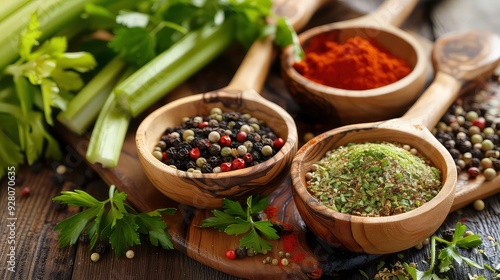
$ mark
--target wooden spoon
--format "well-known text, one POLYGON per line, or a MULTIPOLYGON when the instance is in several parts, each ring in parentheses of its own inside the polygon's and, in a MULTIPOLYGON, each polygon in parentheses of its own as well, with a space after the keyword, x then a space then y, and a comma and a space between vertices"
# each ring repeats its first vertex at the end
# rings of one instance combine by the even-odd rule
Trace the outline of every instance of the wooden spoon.
MULTIPOLYGON (((186 97, 174 101, 158 109, 146 117, 139 126, 136 135, 136 144, 140 161, 147 176, 155 187, 159 189, 163 194, 178 202, 199 208, 221 208, 223 197, 239 201, 245 201, 250 195, 269 194, 274 190, 288 174, 292 159, 297 149, 297 129, 293 119, 283 108, 261 97, 258 93, 263 85, 271 63, 274 50, 272 40, 268 39, 264 41, 257 41, 253 44, 229 85, 222 89, 186 97), (177 170, 164 164, 152 156, 152 151, 167 128, 179 125, 183 117, 190 116, 208 116, 210 111, 213 107, 218 107, 227 112, 235 111, 245 113, 249 113, 254 117, 265 122, 277 135, 286 141, 284 145, 275 156, 264 162, 254 166, 228 172, 203 174, 177 170)), ((279 10, 291 19, 291 23, 297 28, 301 27, 318 7, 324 3, 320 0, 313 1, 298 1, 295 9, 288 9, 284 8, 279 10)))
POLYGON ((377 9, 373 13, 354 19, 319 26, 306 31, 299 35, 299 39, 303 47, 307 46, 313 37, 324 35, 339 42, 344 42, 348 39, 357 36, 374 41, 394 55, 407 61, 412 70, 410 74, 396 82, 379 88, 363 90, 348 90, 331 87, 314 82, 306 78, 294 69, 294 50, 290 47, 285 49, 282 55, 281 63, 283 78, 291 94, 301 106, 305 115, 314 119, 328 119, 328 121, 344 124, 384 120, 402 115, 421 93, 424 86, 428 60, 422 47, 413 36, 397 28, 411 12, 418 1, 414 0, 387 0, 377 9))
MULTIPOLYGON (((434 233, 444 221, 452 206, 454 200, 457 181, 457 172, 455 162, 449 153, 430 131, 449 107, 456 99, 462 87, 468 82, 478 78, 489 76, 500 61, 500 38, 493 33, 485 31, 472 31, 461 34, 452 34, 437 41, 433 53, 433 57, 437 74, 434 81, 407 113, 400 118, 392 119, 387 121, 344 126, 321 134, 309 141, 299 150, 292 163, 292 179, 295 201, 299 212, 307 225, 316 235, 334 246, 344 247, 352 251, 376 254, 392 253, 412 247, 434 233), (417 209, 402 214, 385 217, 363 217, 344 214, 332 210, 322 205, 307 191, 305 177, 312 164, 318 161, 330 149, 350 143, 377 142, 378 141, 396 142, 409 145, 417 149, 427 159, 442 172, 442 189, 435 198, 417 209)), ((468 201, 474 200, 474 193, 470 191, 468 201)))

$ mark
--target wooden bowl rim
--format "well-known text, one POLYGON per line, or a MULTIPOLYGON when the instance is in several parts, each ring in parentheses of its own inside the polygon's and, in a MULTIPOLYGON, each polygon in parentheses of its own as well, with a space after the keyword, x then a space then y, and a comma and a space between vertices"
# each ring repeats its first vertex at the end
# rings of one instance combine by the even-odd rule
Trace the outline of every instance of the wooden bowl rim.
MULTIPOLYGON (((364 217, 337 212, 320 203, 314 196, 310 194, 303 182, 301 173, 304 156, 314 149, 318 142, 327 141, 333 136, 342 133, 348 133, 352 131, 380 129, 397 131, 399 133, 403 133, 415 136, 419 136, 418 129, 411 126, 410 131, 404 131, 391 127, 376 127, 375 125, 383 122, 358 125, 350 125, 330 130, 318 135, 303 145, 298 151, 293 159, 291 171, 292 175, 292 185, 293 189, 305 205, 309 205, 313 201, 316 205, 314 212, 339 220, 348 221, 351 223, 391 223, 409 219, 414 219, 428 212, 432 212, 436 205, 454 196, 456 189, 457 178, 456 169, 449 166, 447 170, 440 169, 441 173, 446 177, 441 189, 436 196, 426 203, 419 207, 410 211, 403 213, 394 215, 378 217, 364 217)), ((452 156, 448 154, 442 154, 447 150, 440 144, 436 146, 434 143, 433 147, 439 151, 439 155, 443 158, 452 156)), ((439 215, 448 215, 447 211, 439 215)), ((308 211, 312 211, 311 207, 307 206, 308 211)))
POLYGON ((223 90, 217 90, 218 94, 225 98, 237 98, 244 101, 257 102, 264 104, 275 112, 276 117, 283 119, 287 126, 288 130, 285 143, 277 153, 269 159, 257 165, 227 172, 213 173, 207 173, 189 172, 173 168, 163 163, 154 157, 146 145, 146 139, 154 136, 147 136, 148 129, 155 119, 159 116, 167 113, 173 108, 195 102, 199 102, 203 100, 203 93, 185 97, 175 100, 160 107, 145 117, 140 124, 136 132, 136 145, 138 156, 146 161, 140 161, 143 168, 148 168, 153 166, 158 170, 180 178, 221 180, 239 176, 246 176, 252 173, 257 173, 269 168, 279 162, 287 158, 288 153, 294 153, 297 144, 298 134, 296 125, 289 113, 279 106, 271 102, 266 100, 253 90, 242 91, 241 96, 235 96, 234 89, 230 94, 223 90), (286 121, 286 118, 290 118, 292 122, 286 121), (262 100, 257 99, 262 98, 262 100))
POLYGON ((411 72, 408 75, 397 81, 388 85, 373 89, 357 90, 340 89, 320 84, 306 78, 296 71, 293 65, 293 50, 292 46, 286 47, 282 53, 281 62, 283 71, 293 80, 299 83, 310 92, 315 92, 327 95, 348 97, 353 99, 360 98, 375 97, 387 95, 414 85, 412 84, 425 74, 426 68, 425 52, 415 38, 411 36, 406 32, 396 27, 389 25, 361 25, 353 24, 345 25, 334 23, 325 25, 312 28, 304 32, 299 35, 299 40, 301 44, 305 41, 321 33, 334 31, 334 29, 357 28, 370 28, 389 33, 409 44, 415 52, 417 57, 417 61, 411 72))

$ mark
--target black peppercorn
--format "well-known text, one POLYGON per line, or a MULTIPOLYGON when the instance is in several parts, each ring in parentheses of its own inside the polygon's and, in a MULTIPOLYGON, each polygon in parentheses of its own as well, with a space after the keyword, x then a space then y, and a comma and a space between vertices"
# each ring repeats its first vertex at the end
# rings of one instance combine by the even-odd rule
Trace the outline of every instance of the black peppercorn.
POLYGON ((453 239, 453 234, 454 236, 455 229, 451 229, 451 228, 449 229, 445 229, 442 234, 442 238, 446 240, 451 242, 453 239))
POLYGON ((247 256, 247 250, 244 246, 240 246, 235 249, 235 251, 236 255, 241 258, 247 256))
POLYGON ((474 157, 470 160, 472 161, 468 164, 472 167, 476 167, 479 168, 479 167, 481 164, 481 162, 479 158, 474 157))
POLYGON ((454 148, 450 149, 449 151, 453 159, 459 159, 461 154, 460 151, 454 148))

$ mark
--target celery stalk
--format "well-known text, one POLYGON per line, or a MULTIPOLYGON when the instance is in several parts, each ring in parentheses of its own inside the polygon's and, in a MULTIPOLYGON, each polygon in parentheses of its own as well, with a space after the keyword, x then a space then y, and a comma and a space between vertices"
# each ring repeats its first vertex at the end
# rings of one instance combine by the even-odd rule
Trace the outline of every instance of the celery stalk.
POLYGON ((188 34, 167 50, 160 54, 137 71, 121 83, 114 89, 118 102, 135 117, 156 102, 163 96, 187 79, 190 76, 199 70, 229 46, 234 41, 234 34, 233 30, 234 22, 228 20, 219 26, 203 28, 188 34))
POLYGON ((57 117, 57 120, 74 132, 80 135, 84 133, 87 128, 91 125, 98 115, 106 100, 125 68, 126 64, 122 61, 120 57, 116 57, 107 64, 95 77, 91 79, 69 103, 65 111, 60 112, 57 117))
POLYGON ((26 27, 29 21, 31 14, 36 11, 38 14, 38 18, 42 35, 40 39, 42 41, 56 33, 60 29, 66 26, 70 22, 78 19, 84 8, 84 5, 90 0, 34 0, 23 6, 19 9, 0 22, 0 46, 2 46, 2 54, 0 57, 0 71, 16 59, 18 55, 18 45, 19 35, 26 27))
POLYGON ((6 18, 20 8, 27 4, 30 0, 12 0, 8 1, 5 1, 5 3, 2 3, 2 9, 0 9, 0 21, 4 20, 6 18))
MULTIPOLYGON (((119 105, 114 94, 109 94, 102 108, 99 113, 98 117, 92 132, 86 154, 86 159, 92 163, 101 163, 104 168, 115 167, 118 163, 119 158, 131 118, 130 114, 124 110, 119 105)), ((125 79, 131 75, 135 68, 129 67, 120 79, 125 79)))
POLYGON ((90 139, 88 148, 86 154, 86 159, 92 163, 101 163, 103 167, 107 168, 117 166, 120 154, 130 122, 131 116, 121 108, 116 101, 114 93, 109 95, 98 117, 90 139))

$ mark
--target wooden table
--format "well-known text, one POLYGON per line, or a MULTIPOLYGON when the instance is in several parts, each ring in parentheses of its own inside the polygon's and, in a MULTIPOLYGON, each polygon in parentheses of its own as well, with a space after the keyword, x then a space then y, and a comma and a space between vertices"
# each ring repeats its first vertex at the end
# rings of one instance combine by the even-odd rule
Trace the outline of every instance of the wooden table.
MULTIPOLYGON (((50 200, 62 191, 79 187, 98 197, 104 197, 107 193, 107 186, 85 163, 68 144, 64 142, 62 146, 66 153, 64 162, 44 162, 31 167, 23 166, 15 171, 16 179, 15 212, 13 216, 8 216, 7 203, 9 179, 5 178, 0 182, 0 226, 0 278, 6 279, 236 279, 236 278, 194 261, 179 251, 159 249, 146 243, 135 248, 135 258, 131 260, 124 258, 117 258, 110 252, 105 253, 97 263, 91 262, 88 245, 79 244, 70 248, 59 248, 57 234, 53 229, 56 223, 81 210, 74 207, 61 209, 50 200), (69 167, 63 183, 54 176, 55 168, 62 163, 69 167), (7 260, 15 253, 15 274, 7 269, 7 260), (31 191, 29 196, 21 196, 21 187, 29 187, 31 191), (17 242, 11 254, 9 241, 13 239, 17 242), (7 219, 14 216, 17 220, 7 219), (10 227, 15 221, 15 228, 10 227), (14 238, 7 238, 14 233, 14 238)), ((470 28, 489 29, 500 33, 500 22, 497 18, 500 5, 496 0, 471 1, 467 0, 448 0, 444 1, 422 1, 406 23, 404 27, 431 41, 445 32, 470 28)), ((500 194, 485 200, 486 208, 482 211, 476 211, 470 205, 452 213, 438 231, 437 235, 454 226, 457 221, 463 221, 471 231, 481 235, 484 242, 481 248, 485 252, 481 254, 476 250, 472 250, 466 255, 481 264, 486 263, 494 266, 500 263, 500 246, 493 246, 488 236, 495 240, 500 240, 500 194)), ((313 18, 309 26, 346 19, 373 10, 380 1, 355 0, 357 1, 332 1, 313 18), (337 16, 332 18, 332 9, 337 16)), ((426 268, 429 254, 427 246, 421 250, 410 249, 400 253, 386 256, 382 259, 389 265, 399 260, 406 262, 415 262, 422 268, 426 268)), ((363 270, 371 277, 375 274, 378 261, 348 271, 332 272, 339 268, 325 267, 325 279, 365 279, 358 270, 363 270)), ((206 76, 198 75, 190 79, 191 91, 202 92, 225 85, 233 73, 229 71, 226 76, 214 77, 210 85, 202 83, 206 76)), ((287 95, 279 76, 279 69, 276 63, 268 80, 263 95, 272 98, 273 94, 287 95)), ((483 275, 489 280, 493 275, 487 270, 480 270, 463 266, 454 268, 448 275, 450 279, 468 279, 468 275, 483 275)), ((305 124, 299 125, 299 133, 314 130, 314 126, 305 124)), ((230 63, 235 70, 239 61, 236 59, 230 63)))

